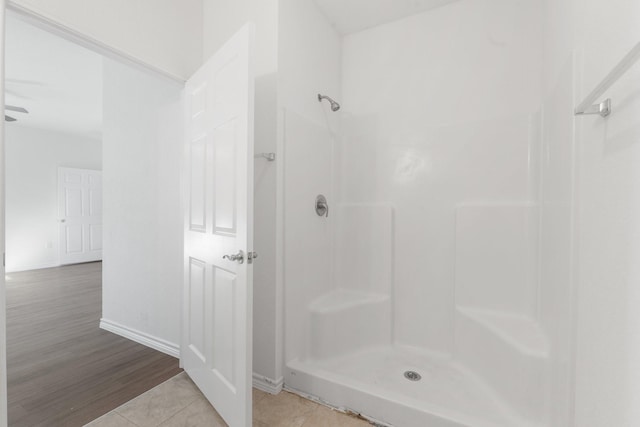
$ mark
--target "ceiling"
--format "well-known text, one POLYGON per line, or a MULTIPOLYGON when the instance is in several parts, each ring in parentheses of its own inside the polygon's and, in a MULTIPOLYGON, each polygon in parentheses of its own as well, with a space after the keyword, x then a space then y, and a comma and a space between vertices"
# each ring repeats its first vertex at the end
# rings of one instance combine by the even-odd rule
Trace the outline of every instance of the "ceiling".
POLYGON ((447 4, 458 0, 314 0, 329 20, 341 34, 345 35, 386 23, 447 4))
POLYGON ((6 31, 6 71, 5 104, 23 107, 30 113, 6 112, 17 119, 17 122, 6 123, 7 126, 25 126, 76 134, 92 138, 101 137, 102 121, 102 56, 68 41, 32 26, 11 14, 7 14, 6 31))

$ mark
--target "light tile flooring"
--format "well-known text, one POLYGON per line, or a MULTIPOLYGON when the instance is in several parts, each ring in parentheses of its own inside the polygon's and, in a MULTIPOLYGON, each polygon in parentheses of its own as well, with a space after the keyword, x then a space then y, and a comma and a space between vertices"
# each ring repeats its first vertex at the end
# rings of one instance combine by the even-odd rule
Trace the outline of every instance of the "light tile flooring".
MULTIPOLYGON (((183 372, 85 426, 88 427, 227 427, 225 423, 184 372, 183 372)), ((371 427, 368 422, 336 411, 287 392, 273 395, 253 389, 253 427, 371 427)))

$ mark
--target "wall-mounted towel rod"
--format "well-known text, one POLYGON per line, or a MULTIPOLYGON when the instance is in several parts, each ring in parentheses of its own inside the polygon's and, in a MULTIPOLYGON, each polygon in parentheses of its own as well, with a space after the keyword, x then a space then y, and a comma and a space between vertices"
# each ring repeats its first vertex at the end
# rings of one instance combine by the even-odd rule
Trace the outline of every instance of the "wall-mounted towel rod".
POLYGON ((602 102, 594 104, 598 98, 602 96, 620 77, 640 59, 640 43, 637 43, 631 50, 618 64, 575 109, 575 115, 599 114, 603 117, 608 116, 611 112, 611 99, 607 99, 602 102))
POLYGON ((275 161, 276 157, 276 154, 272 152, 268 153, 261 153, 255 154, 254 158, 264 158, 268 161, 275 161))

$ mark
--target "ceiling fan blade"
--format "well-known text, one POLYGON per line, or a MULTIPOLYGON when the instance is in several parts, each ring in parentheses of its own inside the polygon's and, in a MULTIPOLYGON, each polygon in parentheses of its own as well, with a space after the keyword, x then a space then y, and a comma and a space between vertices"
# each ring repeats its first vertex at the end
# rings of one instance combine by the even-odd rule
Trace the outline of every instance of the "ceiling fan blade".
POLYGON ((5 121, 10 122, 14 122, 18 120, 10 116, 5 115, 5 121))
POLYGON ((9 105, 5 105, 5 110, 14 111, 14 112, 29 113, 27 112, 29 111, 22 107, 20 107, 9 105))
POLYGON ((27 100, 32 100, 33 98, 21 94, 16 91, 6 88, 5 89, 5 93, 14 97, 27 100))

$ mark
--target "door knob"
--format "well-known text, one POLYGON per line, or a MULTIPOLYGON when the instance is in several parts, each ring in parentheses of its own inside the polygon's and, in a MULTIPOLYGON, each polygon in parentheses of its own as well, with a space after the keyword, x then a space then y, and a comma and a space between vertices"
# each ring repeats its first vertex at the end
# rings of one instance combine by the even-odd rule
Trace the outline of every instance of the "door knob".
POLYGON ((226 259, 230 261, 234 261, 238 263, 239 264, 243 264, 244 262, 244 253, 241 249, 237 254, 225 255, 221 258, 226 259))

